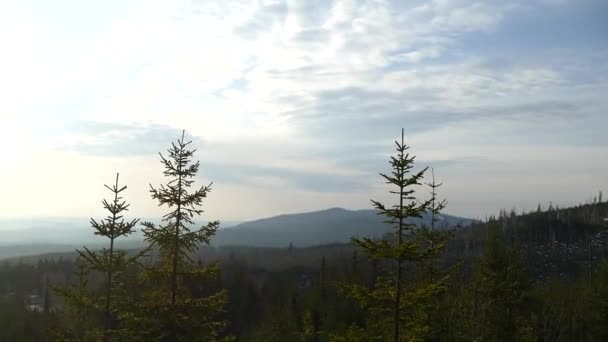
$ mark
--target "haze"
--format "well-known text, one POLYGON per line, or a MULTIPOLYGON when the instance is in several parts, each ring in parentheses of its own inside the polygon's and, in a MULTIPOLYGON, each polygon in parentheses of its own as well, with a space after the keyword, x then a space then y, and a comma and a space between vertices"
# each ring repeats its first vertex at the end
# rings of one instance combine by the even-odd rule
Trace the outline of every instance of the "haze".
POLYGON ((117 171, 129 189, 126 194, 134 217, 157 217, 160 211, 147 192, 148 183, 160 184, 162 168, 157 157, 185 129, 194 142, 201 164, 201 182, 216 184, 206 204, 208 218, 240 220, 340 206, 352 209, 370 208, 369 198, 384 199, 385 188, 376 173, 388 171, 387 159, 403 126, 419 167, 431 165, 444 185, 442 195, 449 199, 448 213, 480 219, 503 208, 533 209, 538 202, 570 205, 586 200, 607 186, 605 172, 608 165, 607 115, 608 73, 608 3, 602 0, 562 1, 324 1, 236 1, 107 1, 95 3, 76 1, 25 1, 0 3, 0 142, 2 191, 0 217, 89 217, 102 213, 99 202, 106 194, 102 184, 112 182, 117 171))

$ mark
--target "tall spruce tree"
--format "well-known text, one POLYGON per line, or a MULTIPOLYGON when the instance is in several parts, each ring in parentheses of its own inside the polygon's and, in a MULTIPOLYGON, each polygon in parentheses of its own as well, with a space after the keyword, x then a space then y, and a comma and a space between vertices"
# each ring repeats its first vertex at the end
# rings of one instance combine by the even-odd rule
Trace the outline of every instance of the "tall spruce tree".
POLYGON ((69 304, 82 307, 77 312, 82 312, 87 309, 94 313, 100 313, 102 323, 95 326, 89 334, 104 341, 124 339, 127 332, 121 328, 119 305, 124 305, 127 298, 122 288, 123 284, 119 278, 129 265, 135 262, 144 252, 139 253, 130 257, 125 250, 117 249, 115 245, 117 239, 131 234, 139 219, 133 219, 127 222, 122 215, 128 210, 129 206, 120 194, 126 190, 128 186, 119 186, 119 174, 117 174, 115 184, 111 186, 105 185, 112 193, 113 198, 109 201, 105 199, 102 202, 103 208, 108 211, 108 216, 98 221, 92 218, 90 220, 91 225, 94 229, 94 234, 108 239, 108 247, 99 251, 91 250, 84 246, 82 250, 77 250, 80 262, 79 281, 78 291, 73 291, 69 288, 59 289, 59 294, 69 299, 69 304), (88 282, 86 278, 91 271, 101 273, 103 277, 103 293, 99 294, 88 288, 88 282))
POLYGON ((143 222, 145 239, 159 252, 159 260, 144 272, 144 279, 147 285, 143 307, 143 315, 144 328, 142 332, 144 340, 171 341, 219 341, 228 323, 218 318, 227 302, 227 292, 223 290, 211 294, 195 290, 202 285, 218 278, 218 268, 214 265, 204 267, 193 262, 192 254, 196 252, 201 244, 209 244, 219 226, 219 221, 213 221, 193 229, 194 218, 202 214, 201 204, 211 190, 211 184, 190 190, 200 166, 200 162, 192 162, 192 158, 196 150, 188 148, 192 141, 185 141, 184 133, 168 150, 168 158, 160 154, 161 161, 164 167, 164 175, 169 178, 168 183, 157 188, 150 185, 151 198, 158 200, 159 206, 166 206, 171 210, 162 217, 162 223, 158 225, 151 222, 143 222))
MULTIPOLYGON (((437 290, 448 281, 448 275, 454 268, 442 269, 438 267, 437 260, 441 252, 445 249, 447 242, 453 237, 453 231, 444 226, 439 228, 440 215, 447 205, 447 200, 438 198, 438 189, 444 184, 436 182, 434 170, 431 168, 431 181, 424 183, 430 191, 430 197, 426 213, 430 218, 430 225, 423 224, 419 227, 415 227, 414 234, 422 250, 425 250, 425 257, 421 259, 419 263, 421 274, 421 283, 431 286, 435 286, 437 290)), ((436 319, 435 313, 438 317, 441 313, 440 302, 435 298, 430 298, 425 308, 427 319, 426 321, 427 337, 432 340, 438 340, 444 324, 440 319, 436 319)))
MULTIPOLYGON (((447 205, 447 200, 438 198, 438 189, 444 184, 436 182, 434 170, 431 168, 431 181, 426 183, 425 183, 430 190, 431 195, 427 209, 427 213, 430 214, 430 227, 424 226, 417 230, 417 234, 421 239, 421 243, 426 243, 431 250, 438 251, 442 250, 450 236, 450 232, 445 230, 438 230, 437 223, 442 210, 444 210, 447 205)), ((434 258, 429 258, 428 263, 428 270, 429 282, 433 283, 436 271, 434 258)))
MULTIPOLYGON (((343 284, 342 288, 369 312, 369 320, 364 327, 352 327, 345 336, 336 340, 352 340, 356 335, 358 340, 387 340, 389 335, 394 342, 423 338, 426 333, 425 328, 426 316, 423 311, 422 303, 438 291, 439 286, 436 282, 419 284, 404 284, 404 266, 405 262, 418 263, 431 257, 437 246, 421 246, 414 233, 416 228, 415 219, 420 219, 431 205, 431 201, 417 201, 415 195, 415 188, 421 184, 428 167, 413 173, 415 156, 409 154, 402 129, 401 141, 395 141, 397 155, 391 157, 390 162, 392 170, 390 174, 379 174, 385 181, 395 188, 389 192, 397 197, 396 204, 387 206, 377 201, 371 200, 375 209, 387 218, 385 222, 393 227, 394 233, 380 240, 358 237, 352 239, 353 243, 361 248, 372 259, 392 262, 393 269, 373 283, 372 288, 354 284, 343 284)), ((440 209, 435 202, 435 210, 440 209)))

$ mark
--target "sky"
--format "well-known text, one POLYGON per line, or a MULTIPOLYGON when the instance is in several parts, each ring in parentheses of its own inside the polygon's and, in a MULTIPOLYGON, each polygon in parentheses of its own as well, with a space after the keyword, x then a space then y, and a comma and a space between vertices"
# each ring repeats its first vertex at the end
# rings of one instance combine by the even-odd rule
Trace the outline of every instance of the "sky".
MULTIPOLYGON (((3 182, 0 200, 0 217, 88 217, 102 214, 100 200, 110 196, 102 184, 111 184, 119 171, 133 217, 152 217, 163 212, 149 196, 148 186, 165 182, 158 156, 185 130, 201 163, 199 185, 214 182, 205 206, 207 219, 242 220, 335 207, 370 209, 370 198, 392 201, 378 172, 389 172, 388 159, 403 127, 418 168, 432 166, 438 180, 444 182, 440 195, 448 200, 448 213, 481 219, 502 209, 529 210, 551 202, 564 206, 585 202, 601 190, 608 190, 608 21, 606 0, 505 0, 365 1, 360 0, 254 1, 146 1, 108 0, 103 2, 26 0, 0 2, 0 178, 3 182)), ((418 193, 421 198, 429 194, 421 187, 418 193)))

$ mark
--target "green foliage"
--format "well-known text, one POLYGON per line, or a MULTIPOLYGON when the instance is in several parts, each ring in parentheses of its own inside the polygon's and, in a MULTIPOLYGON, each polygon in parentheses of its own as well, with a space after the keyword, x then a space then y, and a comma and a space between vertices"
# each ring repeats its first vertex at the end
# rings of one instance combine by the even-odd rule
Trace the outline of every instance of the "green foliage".
POLYGON ((395 141, 397 154, 389 159, 392 171, 389 175, 379 174, 387 183, 395 188, 389 192, 398 196, 396 204, 388 206, 372 199, 373 206, 387 218, 385 222, 394 228, 394 235, 380 240, 356 237, 352 239, 353 244, 363 249, 366 255, 372 259, 392 262, 394 267, 388 274, 375 280, 371 287, 360 284, 344 283, 341 288, 347 295, 356 300, 369 315, 362 330, 352 327, 345 332, 347 337, 358 331, 368 340, 388 341, 388 336, 392 336, 392 341, 423 340, 429 333, 428 308, 432 298, 442 291, 446 277, 404 283, 404 264, 418 266, 436 257, 446 244, 431 230, 419 230, 411 218, 421 218, 424 213, 430 211, 433 216, 432 227, 436 221, 435 217, 445 206, 445 201, 437 201, 435 189, 440 185, 431 183, 432 195, 430 200, 419 202, 415 195, 415 188, 421 184, 427 168, 417 172, 413 172, 415 157, 409 154, 402 131, 401 141, 395 141))
POLYGON ((117 239, 133 233, 133 229, 139 220, 135 219, 126 222, 122 214, 130 207, 121 197, 121 193, 126 190, 127 186, 118 186, 119 177, 117 173, 115 185, 111 186, 104 186, 113 193, 113 200, 102 200, 102 205, 109 213, 106 217, 98 221, 91 218, 90 222, 95 231, 95 235, 103 236, 109 240, 109 248, 104 248, 100 251, 95 251, 85 247, 81 250, 77 250, 79 257, 78 287, 69 287, 57 288, 57 292, 66 299, 68 304, 71 308, 71 314, 75 319, 75 328, 62 339, 75 338, 79 340, 87 339, 112 340, 123 340, 124 334, 128 333, 122 325, 121 316, 125 317, 129 316, 123 311, 128 309, 127 300, 121 276, 129 265, 136 263, 138 258, 146 252, 144 251, 130 257, 127 252, 115 248, 115 243, 117 239), (100 273, 104 278, 102 291, 88 287, 88 277, 90 272, 100 273), (81 322, 85 316, 96 319, 90 319, 85 323, 81 322))
POLYGON ((219 227, 219 221, 210 222, 197 229, 191 229, 195 218, 203 213, 201 206, 203 201, 211 190, 211 184, 190 191, 201 163, 191 161, 195 150, 188 149, 189 142, 185 142, 183 133, 181 139, 177 140, 168 151, 168 159, 160 154, 165 176, 169 178, 168 183, 157 188, 150 186, 151 197, 157 200, 160 206, 166 206, 171 210, 162 217, 162 224, 156 225, 150 222, 143 222, 145 238, 151 246, 159 251, 159 260, 151 267, 147 268, 143 274, 143 279, 145 290, 143 303, 140 307, 142 319, 140 325, 141 338, 147 341, 219 341, 228 323, 219 318, 227 302, 227 292, 223 290, 211 293, 197 287, 203 284, 211 285, 218 276, 218 269, 214 264, 206 267, 194 264, 191 256, 201 244, 209 244, 211 238, 219 227))
POLYGON ((493 226, 490 230, 488 239, 483 257, 479 260, 471 283, 463 288, 463 294, 456 303, 462 308, 459 314, 459 330, 456 334, 458 339, 467 340, 492 341, 498 340, 507 341, 516 341, 527 340, 523 337, 534 335, 533 317, 525 314, 525 304, 531 301, 529 295, 530 285, 525 268, 518 254, 514 249, 506 247, 499 239, 497 233, 497 227, 493 226))
MULTIPOLYGON (((231 294, 226 316, 230 322, 229 332, 242 341, 369 341, 390 339, 382 329, 372 329, 376 321, 371 312, 346 296, 341 296, 335 282, 354 284, 368 288, 373 286, 377 267, 380 272, 386 264, 375 263, 364 255, 354 255, 355 246, 332 245, 309 248, 280 249, 245 247, 206 248, 199 250, 194 259, 217 260, 221 270, 221 283, 214 283, 212 290, 207 283, 189 287, 197 294, 204 288, 209 293, 218 288, 228 288, 231 294), (297 259, 287 260, 295 254, 297 259)), ((103 320, 96 310, 84 310, 82 306, 65 306, 81 310, 70 316, 68 310, 52 312, 66 304, 60 297, 50 300, 51 313, 29 311, 22 304, 33 293, 43 293, 48 279, 54 284, 69 283, 77 294, 82 287, 86 298, 103 293, 104 278, 85 270, 85 277, 79 276, 79 269, 71 258, 52 257, 32 258, 25 262, 0 262, 0 334, 0 341, 77 341, 95 341, 101 337, 92 333, 103 320), (66 280, 75 271, 76 278, 66 280), (79 277, 87 285, 80 287, 79 277), (89 333, 77 335, 83 330, 89 333)), ((563 275, 556 274, 547 281, 539 280, 538 274, 531 273, 529 279, 524 278, 521 301, 514 306, 516 331, 506 337, 520 341, 604 341, 606 334, 607 266, 599 264, 590 278, 586 272, 563 275)), ((446 269, 451 270, 446 291, 430 298, 425 305, 415 305, 403 314, 419 314, 418 322, 427 323, 429 312, 431 321, 423 334, 426 341, 491 341, 490 333, 480 337, 479 332, 494 329, 483 316, 487 301, 486 293, 500 293, 482 289, 481 260, 464 259, 462 263, 447 264, 445 252, 437 262, 435 276, 440 277, 446 269)), ((142 299, 143 285, 134 283, 140 269, 132 264, 121 276, 125 283, 124 290, 137 309, 142 299)), ((421 263, 420 267, 408 268, 405 284, 413 288, 428 281, 427 263, 421 263)), ((520 255, 526 251, 516 244, 510 246, 501 242, 506 232, 498 231, 496 237, 506 255, 516 254, 510 262, 524 262, 520 255)), ((138 311, 121 309, 120 321, 129 325, 147 318, 138 311)), ((458 242, 464 230, 458 230, 448 245, 456 254, 463 255, 458 242)), ((139 334, 126 335, 119 338, 128 341, 144 340, 139 334)), ((481 232, 479 237, 487 242, 494 235, 481 232)), ((483 257, 488 244, 484 243, 483 257)))
POLYGON ((590 313, 588 323, 589 329, 594 339, 600 341, 608 340, 608 325, 606 324, 608 321, 608 258, 601 263, 596 277, 593 286, 590 291, 587 309, 590 313))
POLYGON ((217 221, 193 228, 211 185, 191 189, 200 164, 191 162, 194 153, 182 137, 169 148, 169 157, 161 157, 169 183, 150 190, 153 198, 170 209, 159 225, 144 222, 144 234, 151 247, 138 253, 116 250, 114 241, 131 233, 138 220, 124 221, 122 213, 129 208, 120 195, 127 187, 108 186, 114 198, 101 204, 110 214, 100 221, 90 220, 96 234, 107 238, 109 247, 97 251, 85 247, 77 252, 77 259, 56 257, 4 261, 0 266, 0 341, 229 341, 237 339, 245 341, 297 341, 310 342, 345 341, 608 341, 608 262, 605 257, 607 203, 601 200, 571 208, 542 210, 522 215, 503 211, 498 218, 452 231, 437 228, 446 202, 437 198, 441 183, 421 181, 427 169, 412 173, 414 160, 403 141, 397 143, 397 155, 391 158, 392 173, 382 176, 399 200, 391 206, 372 201, 393 232, 383 239, 353 238, 353 244, 298 248, 298 241, 281 248, 230 247, 216 248, 207 246, 219 226, 217 221), (425 184, 430 188, 431 198, 425 202, 417 200, 415 187, 425 184), (147 252, 151 262, 143 266, 139 261, 147 252), (430 221, 412 221, 424 214, 432 216, 430 221), (54 284, 59 298, 48 292, 50 282, 54 284), (227 301, 227 290, 231 292, 231 302, 227 301))

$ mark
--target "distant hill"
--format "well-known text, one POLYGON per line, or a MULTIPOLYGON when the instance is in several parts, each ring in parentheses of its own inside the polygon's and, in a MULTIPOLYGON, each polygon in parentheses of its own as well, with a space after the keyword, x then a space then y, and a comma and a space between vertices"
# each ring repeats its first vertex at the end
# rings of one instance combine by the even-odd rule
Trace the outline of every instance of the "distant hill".
MULTIPOLYGON (((103 247, 108 242, 102 237, 94 235, 88 218, 40 218, 0 219, 0 259, 24 256, 30 256, 51 253, 73 252, 76 248, 80 248, 84 245, 94 249, 103 247)), ((138 248, 144 246, 143 237, 140 226, 128 238, 121 238, 117 245, 118 247, 128 249, 138 248)), ((241 222, 222 222, 222 227, 237 224, 241 222)))
MULTIPOLYGON (((339 208, 332 208, 326 210, 304 213, 284 215, 247 222, 228 228, 219 231, 213 242, 216 245, 244 245, 266 247, 287 247, 291 242, 294 246, 301 247, 324 244, 348 242, 352 236, 380 237, 391 230, 390 226, 382 222, 386 219, 374 210, 350 210, 339 208)), ((438 227, 443 228, 452 227, 458 225, 466 226, 476 221, 471 219, 441 214, 437 223, 438 227)), ((414 220, 415 223, 430 224, 430 214, 419 220, 414 220)))
MULTIPOLYGON (((349 242, 352 236, 381 236, 390 230, 389 226, 383 223, 384 218, 376 214, 375 210, 348 210, 340 208, 332 208, 325 210, 306 213, 284 215, 247 222, 220 229, 211 243, 216 246, 287 247, 290 243, 297 247, 304 247, 325 244, 349 242)), ((86 219, 38 219, 27 221, 0 221, 0 259, 49 253, 70 252, 85 245, 92 248, 100 247, 106 243, 104 239, 94 235, 86 219)), ((448 215, 439 215, 438 227, 447 227, 459 225, 467 226, 475 220, 448 215)), ((126 239, 122 239, 118 246, 124 248, 137 248, 143 246, 141 230, 139 230, 126 239)), ((430 223, 430 217, 426 216, 420 222, 430 223)), ((232 223, 224 223, 223 228, 232 223)))

